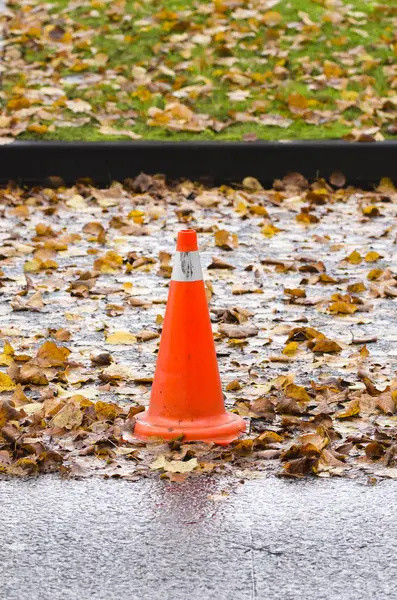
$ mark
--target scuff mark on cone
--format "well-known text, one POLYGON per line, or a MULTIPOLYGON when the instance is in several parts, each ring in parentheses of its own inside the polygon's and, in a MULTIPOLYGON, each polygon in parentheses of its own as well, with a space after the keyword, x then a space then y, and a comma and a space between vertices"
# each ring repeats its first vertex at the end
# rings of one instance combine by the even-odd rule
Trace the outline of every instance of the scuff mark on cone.
POLYGON ((181 252, 177 251, 175 255, 175 261, 172 274, 172 280, 180 282, 190 282, 202 280, 203 278, 199 255, 199 251, 187 252, 181 252))

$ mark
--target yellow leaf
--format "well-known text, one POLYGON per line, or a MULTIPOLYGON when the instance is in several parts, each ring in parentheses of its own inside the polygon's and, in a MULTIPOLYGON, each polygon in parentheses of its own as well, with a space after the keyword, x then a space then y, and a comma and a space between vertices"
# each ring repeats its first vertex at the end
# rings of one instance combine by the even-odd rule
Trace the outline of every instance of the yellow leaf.
POLYGON ((378 207, 374 205, 370 205, 363 208, 362 211, 365 216, 374 217, 376 217, 380 215, 380 212, 378 207))
POLYGON ((283 18, 281 14, 279 12, 275 11, 266 11, 262 16, 262 22, 266 25, 270 27, 277 25, 281 22, 283 18))
POLYGON ((131 294, 133 289, 133 284, 130 282, 124 282, 122 286, 124 291, 128 294, 131 294))
POLYGON ((297 288, 292 289, 286 288, 284 289, 284 293, 292 298, 304 298, 306 297, 306 293, 305 290, 304 290, 297 288))
POLYGON ((319 223, 319 218, 315 215, 311 214, 307 212, 302 212, 296 216, 296 221, 305 224, 319 223))
POLYGON ((124 412, 122 408, 114 404, 100 401, 95 403, 95 411, 96 415, 99 420, 112 421, 120 414, 123 414, 124 412))
POLYGON ((356 293, 360 293, 366 291, 366 287, 365 286, 362 282, 359 282, 355 284, 349 284, 347 288, 349 292, 356 293))
POLYGON ((300 114, 305 113, 308 108, 309 102, 308 104, 308 99, 304 96, 298 93, 293 93, 288 96, 288 106, 291 112, 295 114, 300 114))
POLYGON ((367 253, 364 259, 367 262, 376 262, 380 257, 380 256, 377 252, 373 251, 371 251, 367 253))
POLYGON ((360 253, 356 250, 355 250, 347 257, 347 261, 352 264, 360 264, 362 261, 362 257, 360 253))
POLYGON ((334 341, 325 337, 315 340, 315 345, 311 348, 313 352, 324 353, 335 353, 340 352, 342 348, 334 341))
POLYGON ((240 389, 241 389, 241 385, 237 379, 235 379, 227 384, 226 389, 226 391, 236 391, 240 389))
POLYGON ((17 383, 14 393, 12 397, 12 401, 14 404, 14 406, 18 408, 18 407, 23 406, 30 403, 30 401, 24 393, 21 385, 17 383))
POLYGON ((11 111, 16 111, 24 108, 28 108, 30 106, 30 102, 27 98, 23 97, 18 97, 20 98, 14 98, 8 101, 7 108, 11 111))
POLYGON ((269 215, 265 207, 261 205, 253 205, 249 206, 249 211, 252 213, 256 215, 263 216, 264 218, 268 218, 270 216, 269 215))
POLYGON ((370 280, 370 281, 379 279, 379 277, 383 274, 383 270, 379 268, 375 268, 377 269, 372 269, 367 275, 367 279, 370 280))
POLYGON ((24 272, 32 272, 32 273, 40 271, 42 267, 42 262, 40 259, 34 258, 30 261, 25 262, 23 269, 24 269, 24 272))
POLYGON ((254 439, 254 446, 255 450, 264 449, 270 444, 279 443, 283 441, 284 439, 282 436, 273 431, 269 430, 262 433, 254 439))
POLYGON ((0 356, 0 366, 7 366, 11 365, 13 361, 14 351, 14 350, 10 344, 6 341, 4 343, 3 353, 0 356))
POLYGON ((46 125, 35 123, 31 123, 27 128, 28 131, 39 134, 40 135, 46 134, 48 130, 48 126, 46 125))
POLYGON ((367 358, 370 354, 370 353, 367 348, 365 344, 360 350, 359 353, 362 359, 363 358, 367 358))
POLYGON ((325 76, 329 79, 335 78, 339 78, 342 74, 342 70, 340 66, 337 64, 327 60, 324 63, 324 72, 325 76))
POLYGON ((63 366, 67 363, 67 359, 70 353, 70 350, 64 347, 59 347, 53 342, 47 341, 40 347, 34 360, 34 363, 42 367, 50 367, 63 366))
POLYGON ((272 237, 277 233, 281 231, 282 230, 272 224, 268 223, 267 223, 261 229, 262 234, 266 237, 272 237))
POLYGON ((8 375, 4 373, 0 372, 0 392, 13 391, 16 387, 16 385, 8 375))
POLYGON ((294 355, 299 347, 299 346, 298 342, 289 342, 285 347, 282 352, 285 355, 290 356, 294 355))
POLYGON ((116 331, 110 335, 106 338, 106 343, 111 344, 117 344, 130 345, 135 344, 137 340, 136 336, 131 333, 127 331, 123 331, 119 330, 121 331, 116 331))
POLYGON ((337 314, 351 314, 355 313, 358 309, 358 307, 354 304, 347 303, 346 301, 337 301, 330 304, 330 312, 337 314))
POLYGON ((345 408, 335 413, 335 417, 338 419, 344 419, 357 416, 360 414, 360 404, 358 399, 357 399, 350 401, 345 407, 345 408))
POLYGON ((291 384, 287 385, 285 389, 285 392, 286 396, 297 400, 306 402, 310 401, 310 397, 306 391, 304 387, 291 383, 291 384))
POLYGON ((235 455, 242 456, 247 456, 251 454, 253 450, 254 442, 254 440, 250 439, 245 439, 247 440, 242 440, 237 442, 235 446, 233 448, 233 452, 235 455))
POLYGON ((94 268, 102 273, 106 274, 110 274, 117 273, 120 269, 123 263, 123 258, 114 251, 108 251, 103 257, 99 258, 94 261, 94 268))
POLYGON ((227 250, 231 250, 238 247, 238 238, 236 234, 232 234, 226 230, 220 230, 214 233, 215 241, 215 245, 223 249, 227 250))

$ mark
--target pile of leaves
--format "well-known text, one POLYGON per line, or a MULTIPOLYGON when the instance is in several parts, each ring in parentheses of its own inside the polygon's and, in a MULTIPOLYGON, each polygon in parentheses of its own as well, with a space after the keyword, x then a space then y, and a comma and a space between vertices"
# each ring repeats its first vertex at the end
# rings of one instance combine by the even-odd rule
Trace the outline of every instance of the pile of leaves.
POLYGON ((351 140, 380 140, 396 134, 397 80, 397 9, 394 0, 367 1, 363 0, 187 0, 49 0, 9 0, 8 9, 1 17, 4 42, 0 126, 0 136, 11 141, 15 138, 86 140, 127 138, 132 139, 258 139, 341 137, 351 140))
POLYGON ((157 474, 178 481, 190 476, 230 474, 240 478, 276 474, 289 477, 313 476, 384 477, 397 478, 397 422, 396 335, 393 325, 397 316, 396 188, 387 178, 371 191, 346 186, 342 173, 311 183, 295 172, 266 189, 251 176, 235 187, 208 188, 190 181, 167 183, 163 176, 142 175, 100 190, 85 179, 67 188, 59 178, 52 178, 46 188, 22 188, 12 184, 0 191, 0 336, 4 344, 0 358, 0 473, 18 476, 57 471, 70 476, 100 475, 130 479, 157 474), (167 297, 177 230, 188 227, 198 230, 204 277, 227 408, 247 419, 247 435, 226 447, 175 439, 169 443, 157 438, 146 443, 133 437, 135 415, 147 408, 167 297))

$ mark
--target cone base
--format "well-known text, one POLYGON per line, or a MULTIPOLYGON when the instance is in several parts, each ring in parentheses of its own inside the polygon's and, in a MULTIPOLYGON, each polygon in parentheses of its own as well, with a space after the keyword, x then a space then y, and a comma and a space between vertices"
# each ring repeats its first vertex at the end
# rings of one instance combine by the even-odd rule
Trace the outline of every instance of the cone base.
POLYGON ((239 437, 246 429, 246 425, 243 419, 235 414, 227 412, 215 418, 203 420, 181 421, 169 421, 165 419, 152 419, 146 410, 145 412, 136 415, 136 421, 133 435, 137 438, 145 440, 151 437, 160 437, 166 440, 170 440, 183 435, 186 441, 197 441, 212 442, 221 445, 227 445, 239 437))

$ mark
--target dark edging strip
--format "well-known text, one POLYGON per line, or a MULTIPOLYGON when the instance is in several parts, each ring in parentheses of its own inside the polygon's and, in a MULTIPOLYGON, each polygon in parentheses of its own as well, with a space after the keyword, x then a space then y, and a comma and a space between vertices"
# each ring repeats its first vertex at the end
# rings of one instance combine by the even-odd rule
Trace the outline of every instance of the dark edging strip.
POLYGON ((268 184, 292 171, 301 173, 310 180, 319 177, 327 178, 334 172, 339 171, 344 174, 349 184, 368 186, 378 182, 383 177, 389 177, 397 181, 397 142, 393 141, 370 143, 351 143, 340 141, 246 142, 159 142, 155 141, 121 142, 17 142, 0 146, 0 183, 4 184, 11 180, 21 183, 42 185, 50 176, 59 176, 68 184, 74 183, 78 178, 89 177, 97 184, 108 184, 112 181, 136 176, 142 172, 149 174, 164 173, 170 181, 182 178, 205 181, 210 184, 237 183, 247 176, 255 177, 263 183, 268 184))

